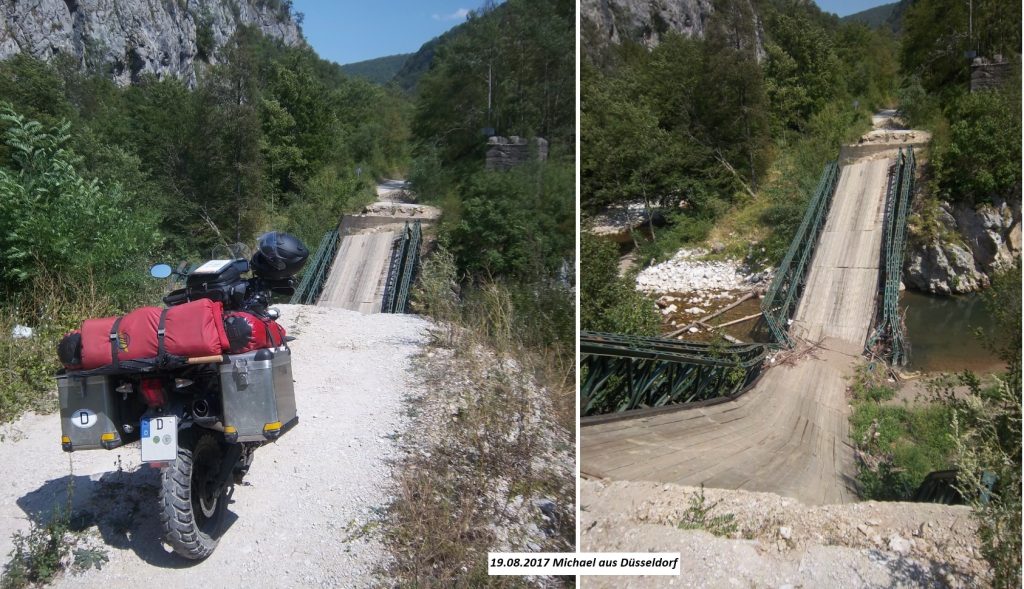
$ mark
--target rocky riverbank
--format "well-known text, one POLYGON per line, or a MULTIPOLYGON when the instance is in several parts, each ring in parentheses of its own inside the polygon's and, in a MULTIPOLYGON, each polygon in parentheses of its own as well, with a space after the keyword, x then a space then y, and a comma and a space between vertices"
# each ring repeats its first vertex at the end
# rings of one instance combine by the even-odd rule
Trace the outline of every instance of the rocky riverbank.
POLYGON ((743 292, 766 287, 772 276, 772 268, 756 271, 737 260, 725 259, 706 259, 709 250, 699 249, 681 249, 669 260, 642 270, 637 277, 637 289, 647 293, 657 293, 711 291, 739 291, 743 292))
POLYGON ((933 294, 959 294, 977 291, 989 286, 992 275, 1000 269, 1013 264, 1021 256, 1021 203, 1002 200, 992 204, 987 203, 975 206, 965 205, 954 205, 941 201, 936 212, 938 230, 935 235, 923 237, 922 215, 912 217, 910 227, 911 239, 904 265, 904 282, 909 288, 933 294))

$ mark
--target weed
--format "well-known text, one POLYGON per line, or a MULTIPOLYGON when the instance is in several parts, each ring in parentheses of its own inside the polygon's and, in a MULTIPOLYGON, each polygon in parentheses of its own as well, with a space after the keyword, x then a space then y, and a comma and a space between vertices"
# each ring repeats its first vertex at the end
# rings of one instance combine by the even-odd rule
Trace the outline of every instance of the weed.
POLYGON ((712 515, 719 502, 709 503, 705 497, 703 484, 700 489, 690 497, 690 504, 677 525, 678 529, 693 530, 691 529, 703 530, 717 536, 731 536, 737 533, 738 525, 735 521, 735 515, 731 513, 712 515))
POLYGON ((850 391, 855 401, 862 401, 881 402, 894 398, 896 389, 888 384, 887 367, 881 362, 869 362, 857 366, 851 380, 850 391))

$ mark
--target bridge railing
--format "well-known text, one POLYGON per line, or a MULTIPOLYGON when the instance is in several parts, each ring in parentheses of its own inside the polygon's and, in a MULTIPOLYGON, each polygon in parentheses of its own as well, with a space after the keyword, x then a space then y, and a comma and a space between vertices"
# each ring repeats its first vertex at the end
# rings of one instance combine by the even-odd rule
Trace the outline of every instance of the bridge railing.
POLYGON ((420 220, 406 224, 400 236, 396 241, 389 267, 381 310, 382 313, 405 313, 408 306, 409 292, 417 270, 419 259, 419 252, 422 240, 422 229, 420 220))
POLYGON ((789 334, 789 323, 796 310, 805 285, 813 254, 826 221, 838 179, 839 167, 837 162, 829 162, 823 172, 816 190, 808 205, 801 223, 782 262, 761 304, 761 309, 768 328, 777 344, 787 347, 793 347, 793 342, 789 334))
POLYGON ((909 358, 909 346, 905 338, 903 320, 899 310, 899 288, 902 277, 902 268, 906 245, 906 229, 914 183, 916 160, 913 148, 900 149, 890 177, 886 208, 886 220, 883 232, 882 265, 884 275, 881 288, 881 312, 877 327, 865 346, 867 352, 886 356, 892 365, 905 365, 909 358))
POLYGON ((335 228, 325 233, 318 247, 311 260, 307 263, 305 272, 290 301, 291 304, 316 304, 323 289, 340 242, 339 230, 335 228))
POLYGON ((677 404, 705 401, 737 394, 752 384, 759 375, 766 352, 765 345, 751 344, 721 346, 707 343, 685 342, 660 338, 636 337, 594 332, 581 332, 580 343, 584 380, 581 387, 581 414, 590 416, 677 404))

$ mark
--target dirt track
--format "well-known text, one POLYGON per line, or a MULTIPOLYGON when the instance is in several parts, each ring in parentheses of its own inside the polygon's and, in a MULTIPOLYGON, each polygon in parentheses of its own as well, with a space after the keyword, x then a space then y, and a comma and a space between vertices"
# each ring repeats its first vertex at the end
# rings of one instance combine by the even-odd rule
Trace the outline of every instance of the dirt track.
POLYGON ((61 451, 59 422, 56 415, 30 415, 0 430, 7 439, 0 444, 0 461, 6 474, 0 480, 0 556, 10 552, 12 532, 27 529, 29 514, 46 515, 63 502, 70 481, 74 486, 74 511, 87 522, 95 543, 106 548, 110 561, 101 569, 57 580, 57 587, 136 587, 144 580, 147 587, 362 587, 371 585, 373 569, 382 564, 386 554, 372 533, 382 509, 389 503, 390 461, 398 455, 395 434, 405 428, 404 395, 412 384, 408 375, 411 356, 420 349, 428 322, 408 315, 366 315, 339 309, 281 305, 282 316, 289 333, 300 338, 292 344, 300 424, 277 443, 258 450, 245 485, 235 489, 228 515, 229 526, 216 552, 206 561, 192 564, 173 555, 161 544, 157 505, 158 471, 138 465, 138 447, 71 454, 74 475, 69 475, 68 455, 61 451))

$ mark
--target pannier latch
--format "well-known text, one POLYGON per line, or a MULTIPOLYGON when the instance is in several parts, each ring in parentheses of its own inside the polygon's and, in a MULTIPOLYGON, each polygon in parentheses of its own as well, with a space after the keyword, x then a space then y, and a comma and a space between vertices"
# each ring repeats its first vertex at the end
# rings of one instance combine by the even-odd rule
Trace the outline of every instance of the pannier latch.
POLYGON ((248 361, 245 359, 235 359, 233 362, 235 377, 240 386, 248 386, 248 361))

